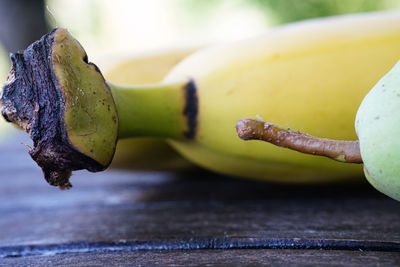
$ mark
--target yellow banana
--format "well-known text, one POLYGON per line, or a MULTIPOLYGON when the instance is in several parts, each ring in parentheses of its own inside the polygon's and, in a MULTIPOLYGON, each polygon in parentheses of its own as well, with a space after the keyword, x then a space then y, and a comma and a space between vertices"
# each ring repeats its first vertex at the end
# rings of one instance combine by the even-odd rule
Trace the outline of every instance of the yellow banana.
POLYGON ((239 137, 244 140, 262 140, 278 146, 313 155, 322 156, 345 163, 363 163, 364 174, 367 179, 377 190, 400 202, 400 179, 399 170, 400 142, 398 141, 400 117, 399 103, 400 91, 400 61, 385 75, 378 82, 364 98, 357 112, 355 120, 355 128, 359 140, 338 140, 314 137, 308 134, 295 131, 264 121, 253 119, 242 119, 237 122, 236 129, 239 137))
POLYGON ((239 118, 260 116, 269 121, 315 135, 329 138, 349 140, 355 139, 354 118, 358 107, 364 96, 380 77, 390 69, 400 57, 400 12, 382 12, 311 20, 278 28, 262 36, 229 45, 206 49, 193 55, 174 68, 164 82, 169 83, 191 77, 195 81, 199 102, 198 124, 195 142, 169 141, 177 150, 192 161, 202 166, 215 171, 236 176, 249 177, 278 181, 299 182, 335 180, 362 173, 362 167, 355 165, 345 165, 322 158, 318 158, 255 141, 248 143, 239 141, 233 128, 239 118))
POLYGON ((55 29, 25 51, 22 59, 19 54, 13 55, 13 76, 5 85, 1 101, 3 105, 2 113, 8 120, 20 125, 30 134, 36 145, 30 153, 42 168, 49 183, 65 188, 70 185, 68 180, 71 170, 86 168, 91 171, 101 171, 110 164, 118 138, 152 136, 163 137, 184 156, 198 165, 220 173, 236 176, 284 182, 321 182, 338 180, 362 174, 361 166, 340 164, 324 158, 318 158, 255 141, 244 142, 236 136, 235 125, 240 118, 259 116, 283 126, 289 126, 314 135, 337 139, 356 139, 353 123, 357 108, 363 97, 382 75, 389 70, 400 57, 400 12, 382 12, 312 20, 276 28, 262 36, 231 44, 204 49, 190 56, 176 66, 160 84, 130 87, 117 85, 109 83, 107 88, 100 73, 89 63, 82 47, 63 29, 55 29), (38 105, 28 103, 21 112, 19 108, 28 90, 32 90, 48 101, 55 99, 40 88, 50 88, 63 96, 59 104, 63 113, 57 114, 58 106, 50 107, 55 112, 33 112, 38 105), (53 71, 51 78, 41 77, 32 80, 33 87, 17 82, 30 77, 23 67, 29 65, 44 73, 49 69, 53 71), (49 130, 61 126, 59 136, 43 127, 42 121, 54 121, 54 126, 48 125, 49 130), (39 53, 44 46, 49 55, 46 68, 39 53))
MULTIPOLYGON (((194 166, 181 156, 166 143, 164 139, 160 138, 143 137, 139 138, 122 139, 118 142, 115 154, 112 163, 110 167, 119 168, 141 170, 185 170, 194 166)), ((154 53, 137 56, 119 63, 114 66, 104 75, 106 80, 123 85, 136 84, 147 84, 160 82, 171 69, 183 59, 198 49, 190 48, 154 53)))

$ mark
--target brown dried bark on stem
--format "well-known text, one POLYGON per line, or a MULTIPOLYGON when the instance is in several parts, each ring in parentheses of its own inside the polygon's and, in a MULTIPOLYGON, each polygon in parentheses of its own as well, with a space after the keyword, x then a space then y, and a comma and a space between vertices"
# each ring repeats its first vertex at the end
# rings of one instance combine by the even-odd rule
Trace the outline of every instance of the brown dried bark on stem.
POLYGON ((239 137, 244 140, 260 140, 268 142, 278 146, 291 149, 303 153, 328 157, 334 160, 347 163, 362 163, 359 145, 359 141, 344 141, 313 137, 313 136, 304 133, 293 131, 289 129, 285 129, 273 124, 259 120, 253 119, 240 119, 236 125, 236 130, 239 137))

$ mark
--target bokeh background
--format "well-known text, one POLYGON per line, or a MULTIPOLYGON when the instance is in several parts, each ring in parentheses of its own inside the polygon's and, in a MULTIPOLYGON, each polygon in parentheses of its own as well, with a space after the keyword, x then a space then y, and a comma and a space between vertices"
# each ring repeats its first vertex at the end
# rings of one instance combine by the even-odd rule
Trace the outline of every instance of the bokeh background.
MULTIPOLYGON (((351 13, 400 8, 400 1, 396 0, 111 0, 0 0, 0 82, 4 83, 10 64, 7 54, 24 48, 53 27, 66 27, 82 43, 89 55, 89 59, 97 64, 102 70, 106 70, 113 64, 121 60, 144 53, 187 47, 197 47, 215 43, 228 42, 259 34, 277 25, 312 18, 351 13)), ((4 122, 0 119, 0 137, 4 132, 4 122)))

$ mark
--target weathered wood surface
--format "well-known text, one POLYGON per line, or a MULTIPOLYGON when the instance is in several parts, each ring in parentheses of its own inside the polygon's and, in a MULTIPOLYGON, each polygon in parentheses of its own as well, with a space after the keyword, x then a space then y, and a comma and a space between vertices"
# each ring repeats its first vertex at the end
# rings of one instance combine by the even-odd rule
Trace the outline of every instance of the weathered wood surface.
POLYGON ((36 256, 19 258, 8 258, 3 260, 3 265, 23 266, 80 266, 84 267, 95 266, 191 266, 257 266, 261 265, 270 266, 325 266, 329 264, 336 266, 400 266, 400 260, 398 253, 390 252, 371 252, 349 251, 330 251, 308 250, 266 250, 245 249, 241 250, 203 250, 181 251, 162 251, 124 252, 81 254, 58 255, 54 256, 40 257, 36 256))
POLYGON ((365 183, 353 185, 300 186, 280 185, 224 178, 207 172, 177 173, 157 173, 110 170, 100 173, 77 172, 72 179, 74 187, 68 191, 61 191, 46 184, 38 167, 31 161, 21 140, 29 144, 25 136, 19 135, 0 146, 1 183, 0 188, 0 249, 0 264, 10 265, 33 264, 95 266, 102 262, 125 264, 200 264, 255 263, 262 264, 281 263, 318 264, 323 263, 364 265, 368 264, 398 265, 400 258, 400 204, 380 194, 365 183))

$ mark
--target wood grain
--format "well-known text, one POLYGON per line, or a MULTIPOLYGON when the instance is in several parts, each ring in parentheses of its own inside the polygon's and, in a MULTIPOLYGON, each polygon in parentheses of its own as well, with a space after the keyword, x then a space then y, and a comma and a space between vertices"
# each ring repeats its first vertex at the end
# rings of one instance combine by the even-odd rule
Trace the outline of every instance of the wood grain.
POLYGON ((242 250, 203 250, 181 251, 153 251, 131 252, 98 253, 88 254, 78 254, 60 255, 41 257, 7 258, 0 263, 0 266, 79 266, 85 267, 94 266, 245 266, 269 266, 273 265, 286 266, 389 266, 400 266, 400 253, 382 252, 340 251, 298 250, 254 250, 244 249, 242 250))
POLYGON ((20 256, 16 259, 3 259, 7 262, 36 264, 41 259, 59 264, 94 266, 92 260, 99 258, 112 262, 113 257, 126 264, 141 258, 143 264, 167 263, 173 258, 182 264, 193 262, 208 264, 208 259, 215 259, 215 263, 242 263, 241 256, 255 263, 320 263, 320 257, 336 263, 347 262, 361 264, 365 262, 386 263, 391 266, 397 264, 400 247, 400 203, 390 199, 379 193, 366 183, 304 186, 282 185, 228 178, 201 171, 182 173, 139 172, 111 170, 101 173, 77 172, 72 178, 73 188, 65 192, 47 185, 43 179, 40 169, 32 162, 20 140, 29 144, 24 136, 17 134, 15 138, 4 143, 0 148, 1 185, 0 190, 0 257, 20 256), (127 249, 112 253, 123 246, 128 243, 127 249), (95 249, 100 243, 101 253, 95 249), (63 256, 56 253, 68 253, 68 257, 63 256), (50 254, 57 255, 50 257, 43 257, 50 254), (75 250, 81 246, 84 250, 75 250))

